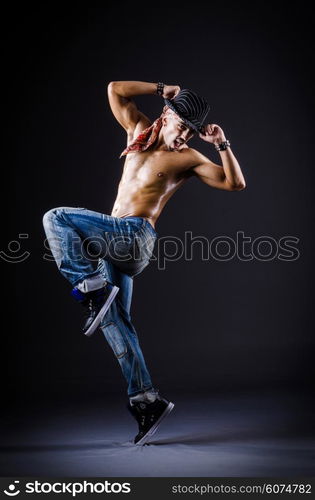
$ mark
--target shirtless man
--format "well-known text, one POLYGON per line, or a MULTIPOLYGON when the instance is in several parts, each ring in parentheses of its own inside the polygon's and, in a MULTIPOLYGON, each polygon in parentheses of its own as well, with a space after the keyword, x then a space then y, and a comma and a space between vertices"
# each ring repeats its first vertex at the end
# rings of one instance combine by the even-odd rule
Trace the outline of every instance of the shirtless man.
MULTIPOLYGON (((169 199, 182 184, 194 175, 211 187, 233 191, 245 188, 245 182, 240 167, 230 148, 221 152, 223 167, 212 162, 198 151, 187 146, 188 142, 197 131, 191 129, 175 112, 169 111, 163 118, 163 127, 155 143, 147 151, 127 156, 121 181, 119 185, 118 195, 111 215, 118 217, 124 217, 128 215, 136 215, 144 217, 154 226, 162 210, 169 199)), ((156 84, 152 83, 125 81, 121 82, 111 82, 108 87, 109 100, 113 113, 117 120, 127 132, 128 144, 132 142, 142 131, 151 125, 150 120, 139 110, 131 99, 132 96, 156 93, 156 84)), ((219 144, 226 140, 223 130, 217 125, 210 124, 206 127, 205 134, 198 134, 204 141, 214 144, 219 144)), ((178 95, 180 87, 168 85, 164 87, 163 98, 171 99, 178 95)))
POLYGON ((130 314, 133 280, 149 263, 157 237, 155 225, 166 203, 179 187, 194 175, 210 187, 232 191, 245 189, 245 182, 241 169, 221 128, 216 124, 204 124, 210 107, 204 98, 187 89, 181 90, 179 86, 135 81, 116 81, 108 84, 108 98, 111 109, 115 117, 127 133, 127 146, 120 156, 127 156, 111 216, 81 208, 61 207, 52 209, 44 214, 43 223, 49 244, 59 270, 72 285, 72 296, 84 306, 87 314, 82 332, 89 337, 99 326, 119 362, 128 386, 128 409, 139 424, 139 432, 134 439, 134 444, 145 444, 151 435, 155 432, 161 421, 173 408, 174 404, 161 397, 153 386, 130 314), (137 107, 132 97, 144 94, 157 94, 164 98, 164 107, 161 116, 152 123, 137 107), (189 147, 187 143, 197 133, 202 140, 214 145, 219 154, 223 165, 216 164, 195 149, 189 147))

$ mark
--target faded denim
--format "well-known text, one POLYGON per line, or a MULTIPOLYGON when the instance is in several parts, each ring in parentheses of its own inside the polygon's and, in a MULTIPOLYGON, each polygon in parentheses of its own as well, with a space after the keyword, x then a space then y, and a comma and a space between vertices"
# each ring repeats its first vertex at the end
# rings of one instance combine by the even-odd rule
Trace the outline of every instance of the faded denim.
POLYGON ((48 211, 44 214, 43 223, 49 245, 59 270, 73 287, 83 283, 88 283, 90 278, 100 277, 119 287, 119 292, 102 321, 100 327, 105 337, 116 356, 128 385, 127 392, 129 396, 133 396, 141 392, 152 388, 152 382, 139 343, 138 337, 131 320, 130 311, 133 287, 133 278, 144 270, 150 261, 158 234, 145 218, 132 216, 122 218, 110 216, 83 208, 60 207, 48 211))

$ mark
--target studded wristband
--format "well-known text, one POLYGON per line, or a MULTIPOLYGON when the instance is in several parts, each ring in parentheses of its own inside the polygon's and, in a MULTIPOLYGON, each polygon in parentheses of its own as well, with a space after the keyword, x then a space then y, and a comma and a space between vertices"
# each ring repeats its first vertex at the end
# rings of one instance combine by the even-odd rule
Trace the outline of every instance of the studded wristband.
POLYGON ((216 150, 219 151, 223 151, 227 149, 229 146, 230 148, 230 142, 231 141, 227 140, 220 143, 221 144, 216 144, 215 147, 216 150))
POLYGON ((164 83, 160 82, 157 83, 157 88, 156 93, 161 96, 163 95, 164 89, 164 83))

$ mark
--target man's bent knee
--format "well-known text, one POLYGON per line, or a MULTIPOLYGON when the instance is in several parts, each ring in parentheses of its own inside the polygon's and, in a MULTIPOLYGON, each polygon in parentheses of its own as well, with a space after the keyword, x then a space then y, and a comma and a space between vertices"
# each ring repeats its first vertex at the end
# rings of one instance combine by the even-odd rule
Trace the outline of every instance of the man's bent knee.
POLYGON ((67 210, 73 210, 73 208, 69 207, 56 207, 58 208, 53 208, 47 211, 43 216, 43 226, 45 227, 50 222, 59 216, 59 217, 67 210))
POLYGON ((56 215, 56 210, 58 209, 51 209, 44 213, 42 220, 43 226, 46 227, 49 223, 56 215))

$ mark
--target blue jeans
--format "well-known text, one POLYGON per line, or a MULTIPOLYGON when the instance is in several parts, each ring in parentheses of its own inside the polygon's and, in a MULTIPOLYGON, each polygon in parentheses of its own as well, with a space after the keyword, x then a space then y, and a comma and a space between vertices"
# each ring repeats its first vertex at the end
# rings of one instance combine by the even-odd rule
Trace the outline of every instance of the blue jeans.
POLYGON ((59 270, 70 283, 74 286, 102 281, 106 281, 119 287, 119 292, 102 321, 100 327, 105 337, 116 356, 128 385, 128 397, 153 388, 152 383, 139 343, 138 337, 131 320, 130 311, 133 287, 133 277, 142 272, 149 263, 158 234, 145 218, 132 216, 123 218, 115 217, 81 208, 60 207, 48 211, 44 214, 43 223, 48 243, 59 270))

